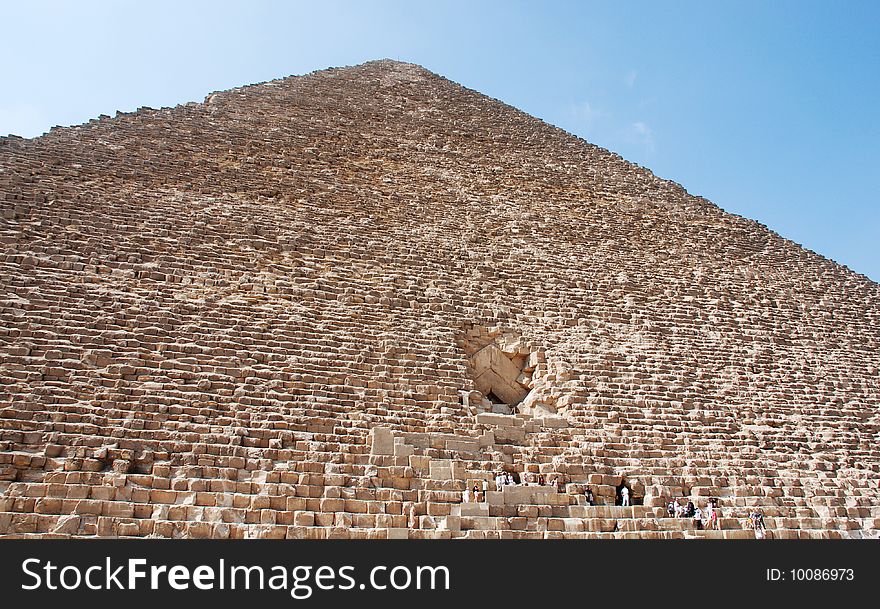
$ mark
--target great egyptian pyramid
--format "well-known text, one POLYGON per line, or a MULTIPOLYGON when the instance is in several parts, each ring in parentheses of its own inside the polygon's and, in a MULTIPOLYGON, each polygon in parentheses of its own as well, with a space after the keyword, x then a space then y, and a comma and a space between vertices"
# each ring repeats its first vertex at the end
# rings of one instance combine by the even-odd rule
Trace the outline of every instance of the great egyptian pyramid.
POLYGON ((762 508, 771 538, 876 537, 880 528, 880 285, 581 139, 413 64, 378 61, 214 93, 201 103, 103 117, 30 140, 0 139, 0 534, 6 537, 431 538, 754 537, 743 520, 751 509, 762 508), (720 499, 720 529, 698 530, 691 519, 667 518, 667 501, 684 495, 703 507, 711 496, 720 499), (466 490, 485 481, 487 500, 465 502, 466 490), (632 506, 614 505, 623 486, 631 490, 632 506), (509 472, 515 483, 496 487, 497 472, 509 472))

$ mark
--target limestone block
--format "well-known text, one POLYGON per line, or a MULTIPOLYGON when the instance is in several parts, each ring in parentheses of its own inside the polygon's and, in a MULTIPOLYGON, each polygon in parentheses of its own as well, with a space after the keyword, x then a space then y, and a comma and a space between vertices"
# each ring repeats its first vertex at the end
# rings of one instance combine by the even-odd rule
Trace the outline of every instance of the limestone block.
POLYGON ((405 528, 391 528, 387 529, 386 538, 389 539, 409 539, 409 530, 405 528))
POLYGON ((463 503, 458 505, 457 515, 462 517, 485 516, 489 516, 489 504, 486 502, 471 502, 469 503, 463 503))
POLYGON ((437 480, 447 480, 453 478, 451 466, 448 461, 436 460, 432 460, 429 465, 429 478, 437 480))
POLYGON ((393 455, 400 457, 408 457, 414 454, 414 447, 404 443, 404 438, 394 438, 393 451, 393 455))
POLYGON ((370 432, 370 438, 371 454, 376 455, 394 455, 394 438, 390 428, 374 427, 370 432))
POLYGON ((294 511, 293 524, 296 526, 315 526, 315 513, 310 511, 294 511))
MULTIPOLYGON (((122 536, 140 536, 141 530, 138 522, 124 522, 117 525, 117 535, 122 536)), ((205 538, 211 538, 209 527, 206 532, 199 536, 205 538)))
POLYGON ((496 442, 501 443, 520 443, 524 441, 526 436, 526 432, 523 428, 511 427, 498 427, 494 432, 496 442))
POLYGON ((423 471, 429 469, 430 457, 426 456, 414 455, 409 456, 409 462, 410 466, 415 470, 419 470, 423 471))
POLYGON ((495 491, 489 490, 486 494, 486 503, 492 506, 500 506, 504 505, 504 498, 503 491, 495 491))
POLYGON ((479 451, 480 447, 480 442, 477 440, 461 438, 463 439, 450 439, 445 442, 445 450, 454 451, 464 453, 475 453, 479 451))
POLYGON ((521 426, 524 422, 517 417, 493 414, 491 413, 481 413, 476 416, 476 422, 483 425, 504 426, 521 426))
MULTIPOLYGON (((428 515, 433 516, 445 516, 450 514, 451 508, 450 504, 446 503, 428 503, 427 505, 428 515)), ((474 505, 476 504, 461 504, 464 506, 474 505)))
POLYGON ((129 518, 134 516, 134 507, 131 503, 114 501, 112 502, 103 502, 103 507, 102 514, 106 516, 121 517, 129 518))
POLYGON ((548 505, 553 501, 555 496, 566 496, 559 493, 551 486, 513 485, 504 485, 501 492, 502 498, 502 503, 506 505, 527 504, 541 504, 548 505))
MULTIPOLYGON (((79 531, 82 520, 81 516, 71 515, 63 515, 58 518, 50 530, 54 533, 69 534, 75 534, 79 531)), ((0 527, 0 532, 2 532, 2 527, 0 527)))
POLYGON ((559 416, 548 416, 541 418, 537 418, 536 423, 540 426, 549 428, 560 429, 568 427, 569 425, 568 421, 563 417, 559 416))

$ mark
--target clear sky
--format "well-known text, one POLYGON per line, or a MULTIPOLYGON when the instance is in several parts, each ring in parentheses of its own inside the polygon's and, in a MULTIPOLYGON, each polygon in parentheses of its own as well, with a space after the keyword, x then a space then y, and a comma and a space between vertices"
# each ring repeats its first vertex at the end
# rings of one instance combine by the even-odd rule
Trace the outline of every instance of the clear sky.
POLYGON ((202 100, 209 92, 333 66, 351 65, 385 57, 418 63, 457 82, 497 98, 645 166, 734 213, 756 219, 782 235, 879 281, 880 267, 880 2, 790 0, 541 2, 291 1, 63 2, 0 0, 0 134, 38 135, 54 125, 75 125, 102 114, 202 100))

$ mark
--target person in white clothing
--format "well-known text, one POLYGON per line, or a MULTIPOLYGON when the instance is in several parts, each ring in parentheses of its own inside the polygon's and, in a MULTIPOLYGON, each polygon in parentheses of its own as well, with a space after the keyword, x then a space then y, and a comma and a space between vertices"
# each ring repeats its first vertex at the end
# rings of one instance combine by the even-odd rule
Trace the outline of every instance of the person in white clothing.
POLYGON ((471 496, 471 492, 470 490, 466 488, 463 492, 463 502, 466 503, 470 503, 471 496))
POLYGON ((678 502, 676 502, 675 510, 676 512, 676 518, 684 518, 686 513, 686 511, 685 507, 678 502))
POLYGON ((629 494, 629 490, 625 485, 621 490, 622 505, 624 506, 628 506, 630 505, 629 494))
POLYGON ((697 506, 694 511, 693 520, 696 530, 701 530, 703 527, 703 513, 701 509, 697 506))

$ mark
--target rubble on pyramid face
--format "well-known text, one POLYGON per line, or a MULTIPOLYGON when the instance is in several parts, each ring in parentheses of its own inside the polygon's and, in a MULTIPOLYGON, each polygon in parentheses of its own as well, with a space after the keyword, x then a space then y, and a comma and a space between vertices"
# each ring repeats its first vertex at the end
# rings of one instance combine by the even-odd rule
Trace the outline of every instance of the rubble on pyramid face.
POLYGON ((880 526, 877 435, 880 423, 880 289, 878 285, 640 168, 528 115, 411 64, 384 60, 210 94, 203 103, 105 117, 29 140, 2 138, 0 151, 0 536, 87 536, 358 538, 749 537, 742 520, 751 508, 762 508, 771 537, 873 537, 880 526), (709 497, 720 497, 720 529, 698 530, 690 519, 666 519, 666 504, 684 495, 706 508, 709 497), (486 495, 464 504, 464 491, 486 482, 486 495), (615 505, 624 486, 632 493, 633 506, 615 505), (500 484, 500 471, 510 473, 515 485, 500 484))

